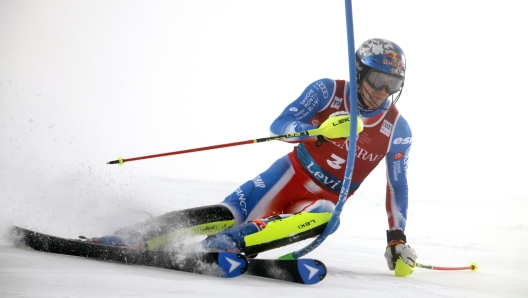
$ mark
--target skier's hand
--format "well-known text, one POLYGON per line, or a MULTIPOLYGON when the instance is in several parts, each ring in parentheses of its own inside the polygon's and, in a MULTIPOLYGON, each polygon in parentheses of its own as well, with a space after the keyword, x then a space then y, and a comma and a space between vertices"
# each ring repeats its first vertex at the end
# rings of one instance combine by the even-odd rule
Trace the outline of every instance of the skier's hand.
POLYGON ((407 244, 406 243, 406 236, 402 230, 392 230, 387 232, 387 238, 388 244, 384 255, 387 261, 388 266, 390 270, 395 270, 395 264, 400 256, 404 262, 411 267, 415 267, 417 256, 416 251, 407 244))
MULTIPOLYGON (((310 135, 317 135, 319 141, 324 141, 324 139, 331 141, 337 141, 340 139, 347 139, 350 135, 350 114, 343 114, 337 115, 333 114, 326 120, 321 124, 319 128, 309 131, 310 135)), ((359 116, 357 119, 357 129, 356 131, 358 135, 363 129, 363 122, 359 116)))
POLYGON ((317 141, 321 143, 327 142, 331 142, 338 143, 345 142, 349 139, 347 138, 329 138, 325 137, 322 135, 317 135, 316 137, 317 141))

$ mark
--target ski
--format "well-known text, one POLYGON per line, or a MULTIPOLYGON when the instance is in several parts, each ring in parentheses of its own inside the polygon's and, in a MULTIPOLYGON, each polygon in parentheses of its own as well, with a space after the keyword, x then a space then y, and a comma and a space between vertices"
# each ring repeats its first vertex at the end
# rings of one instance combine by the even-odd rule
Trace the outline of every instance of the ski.
POLYGON ((38 251, 82 257, 104 261, 108 261, 136 265, 143 265, 179 271, 205 275, 229 278, 236 277, 242 274, 246 271, 248 264, 247 260, 243 255, 229 252, 209 253, 204 253, 196 252, 185 254, 170 251, 150 250, 144 250, 121 246, 112 246, 97 244, 79 240, 63 238, 49 235, 14 226, 13 229, 14 238, 16 246, 27 246, 38 251))
POLYGON ((206 253, 195 252, 186 254, 175 251, 151 250, 144 250, 121 246, 112 246, 99 244, 73 239, 62 238, 41 233, 15 226, 13 230, 14 239, 17 246, 26 246, 38 251, 59 254, 83 257, 97 260, 115 262, 134 265, 142 265, 212 276, 230 278, 239 276, 243 274, 288 282, 304 284, 316 284, 325 278, 327 271, 325 265, 320 261, 313 259, 283 260, 271 259, 246 259, 245 255, 228 252, 206 253))
POLYGON ((314 284, 319 282, 325 278, 327 271, 326 266, 321 261, 313 259, 282 260, 272 259, 252 259, 248 259, 249 264, 245 274, 278 280, 303 284, 314 284))

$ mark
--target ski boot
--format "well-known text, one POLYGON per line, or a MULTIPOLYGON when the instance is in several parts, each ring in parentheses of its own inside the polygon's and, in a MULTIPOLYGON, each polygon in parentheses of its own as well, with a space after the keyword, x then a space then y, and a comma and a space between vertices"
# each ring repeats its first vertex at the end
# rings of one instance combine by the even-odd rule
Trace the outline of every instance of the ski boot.
POLYGON ((225 251, 239 253, 243 252, 243 251, 246 246, 244 240, 245 236, 253 234, 258 232, 265 228, 268 222, 268 219, 262 219, 258 220, 254 220, 241 225, 237 227, 231 228, 210 236, 204 240, 203 240, 201 244, 204 250, 212 252, 218 252, 225 251))

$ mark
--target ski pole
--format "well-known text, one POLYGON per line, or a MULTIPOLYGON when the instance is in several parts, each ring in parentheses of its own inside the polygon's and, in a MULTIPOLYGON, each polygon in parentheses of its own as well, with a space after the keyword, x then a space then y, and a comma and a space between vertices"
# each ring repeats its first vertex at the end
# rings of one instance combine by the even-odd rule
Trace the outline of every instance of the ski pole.
POLYGON ((455 270, 470 270, 471 272, 475 272, 478 270, 478 266, 476 263, 472 263, 468 266, 462 267, 444 267, 428 265, 424 264, 416 263, 416 267, 423 268, 423 269, 440 270, 444 270, 448 271, 455 270))
MULTIPOLYGON (((290 138, 305 136, 315 136, 322 135, 329 138, 339 138, 348 137, 350 129, 350 115, 341 115, 330 118, 326 121, 323 122, 319 128, 312 129, 307 131, 281 135, 236 142, 202 147, 178 151, 157 154, 145 156, 124 159, 120 157, 116 160, 107 162, 107 164, 117 164, 120 166, 125 162, 167 156, 202 151, 248 144, 259 143, 278 140, 282 140, 290 138)), ((363 129, 363 123, 358 121, 357 126, 357 130, 360 131, 363 129)))
POLYGON ((437 270, 445 270, 449 271, 458 270, 470 270, 471 272, 475 272, 478 270, 478 266, 476 263, 472 263, 468 266, 464 267, 442 267, 423 264, 417 263, 412 267, 408 265, 403 261, 401 255, 396 262, 395 267, 394 274, 399 277, 405 277, 413 273, 415 267, 426 269, 437 270))
POLYGON ((106 164, 118 164, 121 166, 124 162, 128 162, 138 160, 167 156, 172 155, 182 154, 215 149, 236 146, 248 144, 265 142, 269 141, 280 140, 295 137, 304 136, 308 135, 308 132, 301 132, 299 133, 289 134, 266 138, 261 138, 250 140, 236 142, 202 147, 184 150, 164 153, 138 157, 123 159, 119 156, 117 160, 110 161, 106 164))

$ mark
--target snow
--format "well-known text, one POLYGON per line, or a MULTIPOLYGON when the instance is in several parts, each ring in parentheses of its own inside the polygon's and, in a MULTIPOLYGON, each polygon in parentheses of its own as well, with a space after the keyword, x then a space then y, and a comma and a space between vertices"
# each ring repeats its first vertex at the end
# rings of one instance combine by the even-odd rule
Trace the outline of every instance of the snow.
MULTIPOLYGON (((217 278, 148 267, 112 263, 46 253, 15 247, 8 241, 7 228, 12 224, 63 237, 75 238, 79 235, 97 236, 111 231, 123 223, 144 220, 149 216, 130 208, 135 202, 117 207, 105 200, 71 204, 63 201, 63 216, 58 216, 51 211, 47 216, 39 210, 47 209, 47 202, 62 195, 61 191, 47 189, 28 211, 24 201, 10 205, 11 221, 1 223, 4 234, 0 248, 0 297, 173 297, 179 295, 190 297, 232 297, 236 293, 258 297, 325 297, 347 297, 386 297, 393 294, 402 297, 525 297, 528 292, 527 279, 523 269, 528 265, 526 250, 528 243, 527 220, 523 213, 528 206, 528 198, 501 198, 500 211, 491 199, 478 205, 459 202, 417 200, 413 202, 411 214, 412 221, 407 232, 410 245, 417 249, 419 263, 447 267, 462 267, 474 262, 479 265, 478 271, 439 271, 417 268, 412 275, 404 278, 396 277, 387 267, 383 256, 385 241, 384 235, 385 221, 381 194, 373 195, 360 192, 348 202, 342 215, 342 227, 318 248, 306 256, 318 259, 325 263, 329 272, 323 281, 315 285, 299 285, 247 276, 230 279, 217 278), (449 213, 450 221, 439 225, 435 218, 449 213), (487 219, 484 223, 479 219, 487 219)), ((154 178, 144 178, 148 184, 154 184, 156 191, 151 197, 160 197, 160 201, 151 200, 144 210, 157 215, 156 209, 181 204, 163 200, 169 191, 174 198, 194 197, 192 201, 182 201, 183 208, 216 203, 210 198, 229 193, 237 184, 206 181, 188 181, 154 178)), ((311 239, 300 243, 264 253, 259 257, 275 258, 307 245, 311 239)), ((74 190, 84 184, 79 181, 69 186, 74 190)))
MULTIPOLYGON (((410 196, 407 234, 409 244, 417 250, 419 263, 448 267, 479 265, 478 272, 417 269, 410 277, 398 278, 387 268, 384 257, 386 221, 384 206, 385 177, 382 167, 374 171, 344 208, 340 229, 306 257, 321 259, 329 269, 326 279, 316 285, 304 286, 246 276, 226 279, 42 253, 12 246, 9 231, 11 224, 62 237, 97 236, 112 233, 115 229, 170 211, 218 203, 247 179, 251 179, 292 148, 291 143, 269 142, 126 163, 121 167, 105 164, 119 156, 127 158, 267 137, 270 122, 311 82, 322 77, 349 79, 344 2, 321 0, 270 0, 265 2, 239 0, 167 1, 162 0, 92 1, 45 1, 0 0, 0 297, 231 297, 238 295, 257 297, 523 297, 528 296, 528 278, 524 272, 528 264, 528 194, 526 190, 525 115, 528 103, 522 95, 525 77, 517 74, 528 66, 521 52, 527 42, 522 37, 527 26, 521 1, 482 2, 446 1, 437 4, 399 1, 353 1, 356 44, 374 36, 396 41, 406 52, 408 64, 405 88, 397 105, 413 129, 413 145, 409 168, 410 196)), ((308 245, 309 240, 260 255, 274 258, 308 245)))

